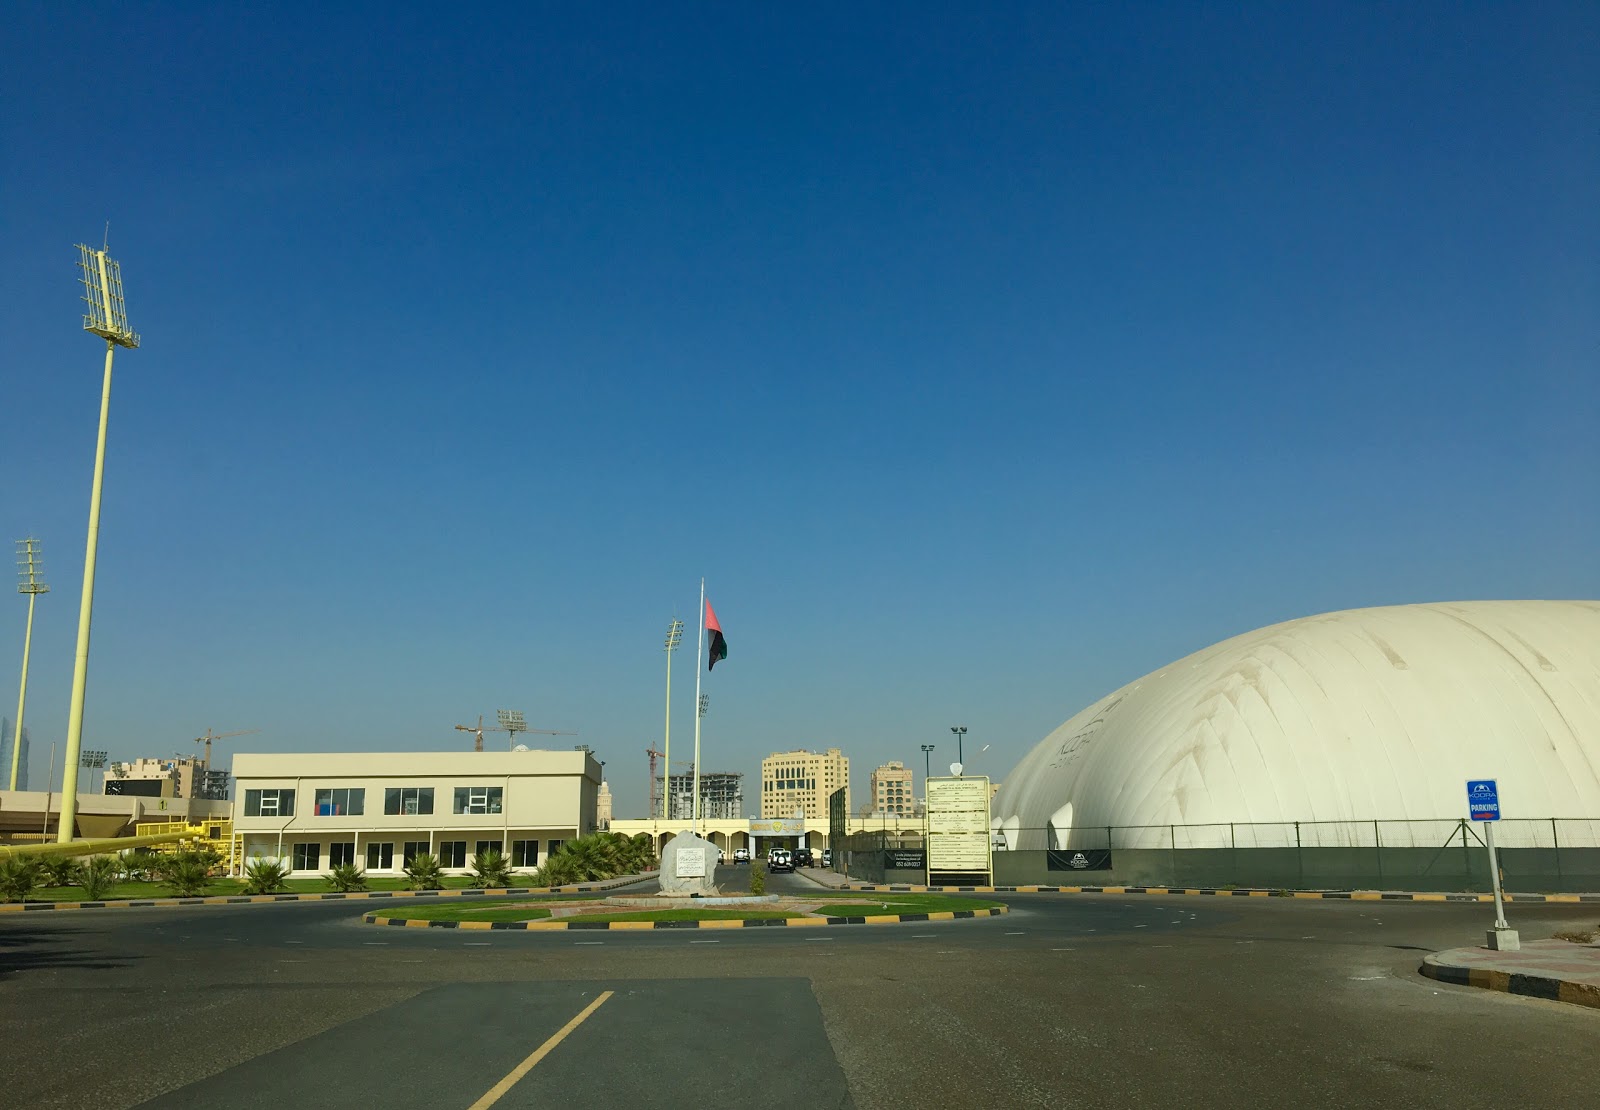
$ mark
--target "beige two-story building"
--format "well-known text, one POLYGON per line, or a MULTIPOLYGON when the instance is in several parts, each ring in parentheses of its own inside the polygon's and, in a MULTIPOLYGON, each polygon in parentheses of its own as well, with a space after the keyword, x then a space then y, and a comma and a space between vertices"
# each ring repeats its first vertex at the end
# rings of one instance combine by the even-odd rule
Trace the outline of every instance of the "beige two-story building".
POLYGON ((409 859, 424 852, 438 857, 447 871, 466 871, 474 854, 491 849, 502 851, 517 869, 535 869, 561 843, 596 830, 601 767, 588 751, 526 751, 501 752, 301 753, 265 754, 236 753, 232 762, 235 780, 234 833, 243 840, 243 858, 266 857, 286 860, 296 872, 323 872, 340 863, 354 863, 375 874, 398 873, 409 859))

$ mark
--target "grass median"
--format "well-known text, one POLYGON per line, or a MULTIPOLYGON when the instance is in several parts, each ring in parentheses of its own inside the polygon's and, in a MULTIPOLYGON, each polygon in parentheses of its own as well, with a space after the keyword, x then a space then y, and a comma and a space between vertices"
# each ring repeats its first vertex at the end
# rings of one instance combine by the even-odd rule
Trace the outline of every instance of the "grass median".
POLYGON ((844 917, 870 915, 913 914, 997 908, 1004 903, 985 899, 937 894, 868 892, 856 897, 828 895, 836 899, 820 907, 816 912, 829 916, 844 917))
MULTIPOLYGON (((992 909, 1004 903, 983 899, 934 894, 872 894, 854 898, 829 894, 836 899, 813 912, 832 917, 858 917, 992 909)), ((565 921, 584 923, 632 921, 704 921, 792 919, 810 916, 798 909, 727 907, 680 907, 651 910, 601 911, 561 918, 565 921)), ((486 905, 475 902, 466 904, 396 905, 370 911, 387 918, 419 920, 504 922, 549 919, 550 909, 532 905, 486 905)), ((582 900, 585 896, 555 896, 547 900, 582 900)))

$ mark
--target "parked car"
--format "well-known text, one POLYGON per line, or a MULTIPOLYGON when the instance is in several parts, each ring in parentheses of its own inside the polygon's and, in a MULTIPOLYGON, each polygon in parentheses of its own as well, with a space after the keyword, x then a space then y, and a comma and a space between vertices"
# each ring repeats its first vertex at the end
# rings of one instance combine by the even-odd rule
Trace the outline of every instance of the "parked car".
POLYGON ((734 850, 734 865, 751 863, 751 854, 749 849, 741 847, 734 850))
POLYGON ((813 850, 809 848, 798 848, 793 851, 792 856, 794 866, 799 867, 811 867, 815 866, 815 862, 813 850))
POLYGON ((823 848, 822 853, 821 866, 824 868, 832 868, 832 855, 831 848, 823 848))
POLYGON ((768 870, 772 872, 787 872, 792 873, 795 869, 794 864, 790 851, 786 849, 774 849, 769 858, 768 870))

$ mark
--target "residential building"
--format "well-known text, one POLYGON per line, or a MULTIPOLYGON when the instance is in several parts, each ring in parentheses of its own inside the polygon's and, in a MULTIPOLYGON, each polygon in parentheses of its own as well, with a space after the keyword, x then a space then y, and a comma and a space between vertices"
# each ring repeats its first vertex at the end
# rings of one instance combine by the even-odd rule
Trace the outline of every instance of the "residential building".
POLYGON ((396 873, 418 854, 437 856, 447 871, 464 872, 478 851, 500 850, 520 869, 537 868, 559 844, 597 829, 601 767, 588 751, 528 751, 462 752, 235 754, 236 801, 234 809, 234 834, 242 839, 244 858, 265 856, 286 860, 295 871, 321 872, 337 864, 353 862, 374 873, 396 873))
MULTIPOLYGON (((742 772, 727 772, 707 771, 700 776, 701 815, 703 819, 725 819, 738 820, 744 817, 742 772)), ((670 775, 667 779, 669 820, 692 821, 693 777, 692 772, 670 775)))
POLYGON ((230 775, 225 771, 208 769, 204 762, 198 758, 176 756, 169 758, 141 758, 126 762, 113 763, 108 767, 102 789, 103 794, 115 796, 138 796, 227 800, 230 775))
POLYGON ((900 761, 889 761, 873 770, 869 779, 869 791, 872 813, 895 816, 913 816, 915 811, 915 800, 913 792, 913 772, 900 761))
POLYGON ((828 798, 836 789, 845 788, 846 812, 849 812, 849 761, 839 748, 830 748, 821 753, 801 749, 771 754, 762 761, 761 816, 765 818, 787 818, 799 811, 812 822, 826 822, 828 815, 828 798))

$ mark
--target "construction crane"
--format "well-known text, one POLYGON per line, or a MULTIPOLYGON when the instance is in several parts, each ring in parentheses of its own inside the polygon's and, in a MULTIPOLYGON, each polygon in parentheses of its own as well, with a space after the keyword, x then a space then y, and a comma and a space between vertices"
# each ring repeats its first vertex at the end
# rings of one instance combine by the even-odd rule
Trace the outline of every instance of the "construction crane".
POLYGON ((579 735, 579 732, 557 731, 540 729, 493 727, 486 728, 483 723, 483 716, 480 714, 476 725, 459 725, 453 726, 455 730, 470 732, 474 734, 474 752, 484 751, 483 736, 485 732, 503 732, 512 734, 509 739, 514 740, 515 733, 532 733, 550 735, 579 735))
POLYGON ((259 729, 238 730, 217 734, 208 728, 207 733, 201 737, 194 738, 194 742, 204 744, 204 753, 202 759, 202 768, 209 770, 212 742, 216 740, 259 733, 259 729))

